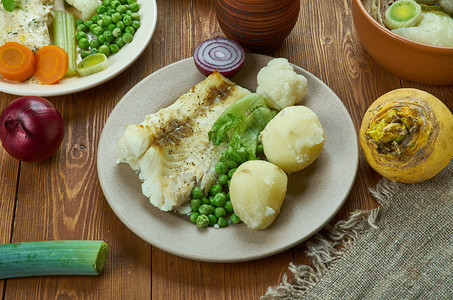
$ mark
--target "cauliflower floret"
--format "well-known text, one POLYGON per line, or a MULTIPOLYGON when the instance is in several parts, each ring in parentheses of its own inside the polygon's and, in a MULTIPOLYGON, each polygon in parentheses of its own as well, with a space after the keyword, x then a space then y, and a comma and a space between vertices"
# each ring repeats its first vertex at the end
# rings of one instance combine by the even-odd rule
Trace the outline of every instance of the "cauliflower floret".
POLYGON ((258 86, 256 91, 265 97, 270 107, 280 110, 286 107, 291 106, 302 100, 306 93, 307 89, 307 79, 302 75, 296 73, 286 58, 275 58, 270 61, 267 66, 260 70, 257 76, 257 80, 258 86))
POLYGON ((82 16, 82 19, 85 20, 89 19, 96 13, 96 9, 100 4, 101 6, 101 0, 66 0, 67 3, 72 6, 76 9, 81 12, 82 16))

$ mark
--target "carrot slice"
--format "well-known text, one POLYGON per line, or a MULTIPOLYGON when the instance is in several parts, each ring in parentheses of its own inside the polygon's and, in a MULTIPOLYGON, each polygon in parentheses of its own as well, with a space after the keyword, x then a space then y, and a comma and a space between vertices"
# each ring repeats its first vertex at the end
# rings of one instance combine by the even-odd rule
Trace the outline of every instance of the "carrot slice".
POLYGON ((42 84, 52 84, 58 81, 64 77, 67 71, 68 67, 68 55, 66 51, 62 48, 58 46, 54 45, 49 45, 43 47, 35 53, 35 70, 34 75, 37 80, 42 84))
POLYGON ((34 71, 35 61, 34 53, 27 47, 19 43, 15 42, 8 42, 0 47, 0 73, 5 79, 17 81, 23 81, 32 75, 34 71))

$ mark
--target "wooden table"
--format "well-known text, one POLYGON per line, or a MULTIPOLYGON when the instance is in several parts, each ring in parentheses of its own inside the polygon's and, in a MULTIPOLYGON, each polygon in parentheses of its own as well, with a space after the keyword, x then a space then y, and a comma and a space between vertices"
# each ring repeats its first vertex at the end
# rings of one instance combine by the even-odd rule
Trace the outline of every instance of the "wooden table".
MULTIPOLYGON (((257 299, 264 294, 269 286, 275 286, 291 261, 297 264, 308 262, 304 255, 305 247, 301 244, 277 255, 251 262, 226 264, 198 262, 174 256, 146 243, 125 227, 112 211, 103 195, 97 178, 96 163, 97 146, 103 126, 113 108, 126 92, 149 74, 169 64, 191 56, 197 44, 205 39, 223 34, 217 23, 212 0, 157 0, 159 21, 151 42, 141 57, 123 73, 106 83, 83 92, 65 96, 48 98, 62 114, 65 122, 65 138, 59 151, 50 159, 41 163, 20 163, 0 148, 0 243, 69 239, 102 239, 110 245, 109 257, 103 274, 99 276, 54 276, 0 280, 0 299, 150 299, 257 299)), ((444 101, 453 110, 453 88, 421 85, 403 80, 385 70, 369 57, 358 41, 351 17, 351 1, 301 0, 300 17, 294 29, 282 46, 269 55, 283 57, 318 77, 336 93, 350 112, 357 130, 360 125, 362 116, 369 105, 379 96, 393 89, 404 87, 414 87, 428 91, 444 101)), ((347 218, 350 211, 377 207, 368 191, 380 178, 368 165, 360 152, 359 173, 346 203, 332 221, 347 218)), ((0 93, 0 110, 17 96, 0 93)))

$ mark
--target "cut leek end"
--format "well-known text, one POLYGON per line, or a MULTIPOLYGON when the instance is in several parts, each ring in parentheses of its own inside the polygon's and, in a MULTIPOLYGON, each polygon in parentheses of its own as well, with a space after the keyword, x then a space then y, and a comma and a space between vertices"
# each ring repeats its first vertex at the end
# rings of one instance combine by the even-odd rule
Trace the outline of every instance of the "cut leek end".
POLYGON ((0 279, 34 276, 59 275, 98 275, 102 273, 108 257, 108 246, 104 241, 88 240, 62 240, 60 241, 48 241, 17 243, 0 245, 0 279))
POLYGON ((98 254, 96 258, 96 262, 94 266, 93 266, 95 271, 98 275, 102 273, 108 257, 108 249, 109 251, 108 245, 104 242, 103 241, 99 247, 99 249, 98 254))
POLYGON ((100 53, 95 53, 86 57, 80 62, 77 65, 76 69, 79 75, 81 76, 85 76, 93 74, 101 71, 107 69, 109 65, 107 57, 104 54, 100 53))
POLYGON ((400 0, 395 2, 386 10, 385 17, 385 23, 388 28, 392 30, 398 28, 412 27, 417 25, 420 21, 422 17, 422 13, 421 6, 416 2, 412 0, 400 0))

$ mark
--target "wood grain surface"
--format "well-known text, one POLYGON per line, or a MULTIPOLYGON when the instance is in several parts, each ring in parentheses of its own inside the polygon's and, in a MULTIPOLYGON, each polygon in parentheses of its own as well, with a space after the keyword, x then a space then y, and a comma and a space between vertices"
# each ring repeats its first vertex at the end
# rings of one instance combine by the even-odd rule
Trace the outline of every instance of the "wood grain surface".
MULTIPOLYGON (((199 262, 177 257, 147 244, 125 227, 115 215, 104 198, 97 178, 96 163, 97 146, 103 126, 110 112, 125 93, 146 76, 166 65, 191 56, 197 44, 206 39, 223 34, 216 20, 213 0, 157 0, 158 20, 155 34, 142 56, 125 71, 115 78, 97 87, 76 94, 48 98, 61 113, 65 122, 65 136, 62 146, 52 158, 41 163, 21 163, 12 158, 0 147, 0 243, 66 239, 102 239, 111 247, 105 271, 99 276, 53 276, 0 280, 0 299, 237 299, 257 299, 264 294, 269 286, 277 285, 290 262, 307 263, 304 243, 267 258, 249 262, 228 264, 199 262)), ((340 98, 350 113, 357 131, 365 110, 379 96, 395 88, 412 87, 428 91, 445 102, 449 109, 453 109, 453 86, 428 86, 405 81, 381 68, 364 50, 357 39, 352 20, 350 0, 301 0, 299 18, 293 30, 283 44, 269 55, 286 58, 324 81, 340 98)), ((347 218, 349 213, 357 209, 371 209, 377 205, 368 192, 380 178, 368 165, 360 151, 359 172, 349 197, 332 222, 347 218)), ((17 96, 0 93, 0 110, 17 96)))

